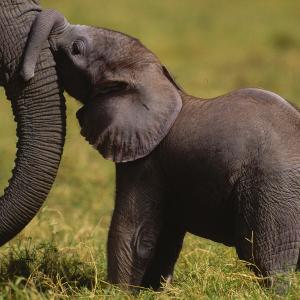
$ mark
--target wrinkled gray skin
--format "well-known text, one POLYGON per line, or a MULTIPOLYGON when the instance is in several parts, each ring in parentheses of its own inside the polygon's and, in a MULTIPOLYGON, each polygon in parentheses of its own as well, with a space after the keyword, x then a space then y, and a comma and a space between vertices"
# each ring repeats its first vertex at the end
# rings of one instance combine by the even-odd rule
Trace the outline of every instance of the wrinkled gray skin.
MULTIPOLYGON (((49 38, 57 57, 61 79, 68 92, 84 104, 77 114, 84 136, 103 156, 116 162, 116 201, 108 238, 108 279, 113 283, 158 288, 162 279, 170 280, 186 231, 236 248, 239 258, 257 265, 253 269, 257 275, 270 276, 296 268, 299 264, 300 230, 300 114, 294 107, 276 94, 258 89, 243 89, 209 100, 195 98, 184 93, 176 84, 159 60, 136 39, 114 31, 83 26, 70 26, 65 22, 58 27, 65 28, 59 35, 55 26, 49 38)), ((34 50, 46 37, 32 34, 30 42, 34 50)), ((29 63, 36 54, 26 53, 29 63)), ((41 18, 38 25, 48 21, 41 18)))
POLYGON ((24 84, 19 75, 19 68, 31 26, 36 17, 41 10, 37 1, 27 0, 0 0, 0 85, 5 88, 6 94, 11 103, 17 127, 17 134, 18 138, 16 159, 12 177, 9 182, 9 186, 5 190, 4 194, 0 199, 0 245, 4 244, 22 230, 35 215, 45 200, 56 176, 63 148, 65 133, 65 109, 62 91, 57 81, 56 64, 47 42, 41 45, 41 51, 37 59, 35 78, 24 84))

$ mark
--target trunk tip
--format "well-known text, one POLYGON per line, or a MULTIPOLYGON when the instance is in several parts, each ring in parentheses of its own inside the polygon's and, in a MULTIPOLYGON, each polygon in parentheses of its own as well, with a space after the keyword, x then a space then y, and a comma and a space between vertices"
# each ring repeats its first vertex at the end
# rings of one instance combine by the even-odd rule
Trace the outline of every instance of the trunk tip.
POLYGON ((32 69, 27 68, 23 67, 20 72, 21 73, 19 73, 24 82, 28 82, 30 80, 34 77, 34 70, 32 69))

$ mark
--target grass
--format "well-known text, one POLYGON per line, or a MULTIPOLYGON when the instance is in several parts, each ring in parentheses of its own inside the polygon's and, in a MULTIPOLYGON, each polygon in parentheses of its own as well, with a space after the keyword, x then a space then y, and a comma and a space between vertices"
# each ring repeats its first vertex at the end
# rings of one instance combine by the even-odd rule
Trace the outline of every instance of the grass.
MULTIPOLYGON (((68 97, 68 131, 63 159, 55 184, 43 208, 26 229, 15 239, 0 249, 0 299, 104 299, 269 299, 280 298, 269 291, 261 288, 256 278, 237 257, 233 249, 190 235, 186 237, 183 250, 176 266, 174 283, 159 293, 148 290, 141 291, 139 295, 132 295, 106 283, 106 257, 105 253, 106 237, 113 205, 114 185, 114 167, 112 163, 104 160, 80 136, 75 114, 80 104, 68 97)), ((276 92, 295 103, 300 105, 300 29, 299 25, 300 3, 296 1, 237 1, 166 0, 162 1, 138 0, 117 1, 41 0, 43 6, 55 8, 64 13, 71 22, 97 25, 122 31, 138 37, 161 58, 184 88, 192 94, 204 97, 213 97, 237 88, 249 86, 260 87, 276 92)), ((15 129, 9 103, 2 92, 0 106, 0 189, 4 189, 11 174, 15 150, 15 129)), ((300 275, 291 274, 292 287, 284 299, 300 299, 300 275)))

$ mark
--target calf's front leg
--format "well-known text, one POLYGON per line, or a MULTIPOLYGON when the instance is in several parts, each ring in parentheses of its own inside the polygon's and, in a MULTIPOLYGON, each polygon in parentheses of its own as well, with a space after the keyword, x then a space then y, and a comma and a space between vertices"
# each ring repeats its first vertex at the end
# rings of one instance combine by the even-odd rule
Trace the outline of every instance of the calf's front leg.
POLYGON ((124 164, 116 164, 116 195, 115 206, 109 231, 107 251, 108 251, 108 278, 109 282, 126 287, 135 286, 141 286, 144 274, 153 257, 162 226, 162 218, 164 207, 164 203, 163 180, 159 168, 150 156, 148 157, 124 164))
POLYGON ((160 288, 162 283, 165 282, 169 283, 172 279, 173 275, 174 267, 179 255, 182 248, 183 241, 185 234, 185 229, 176 223, 171 221, 167 216, 164 216, 164 223, 157 244, 156 248, 155 253, 144 275, 142 285, 145 287, 150 287, 156 290, 160 288))

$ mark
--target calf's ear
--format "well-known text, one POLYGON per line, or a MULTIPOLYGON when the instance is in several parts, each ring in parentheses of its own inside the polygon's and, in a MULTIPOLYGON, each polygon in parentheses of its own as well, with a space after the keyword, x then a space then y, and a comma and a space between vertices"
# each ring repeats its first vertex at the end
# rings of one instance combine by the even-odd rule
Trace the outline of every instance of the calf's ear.
POLYGON ((159 144, 169 131, 182 107, 182 102, 178 87, 165 68, 158 64, 144 65, 140 71, 135 74, 133 79, 129 82, 125 79, 121 81, 127 83, 127 88, 122 91, 108 95, 99 101, 100 106, 99 110, 102 115, 97 117, 97 141, 95 146, 105 158, 117 162, 123 162, 132 161, 147 155, 159 144))

